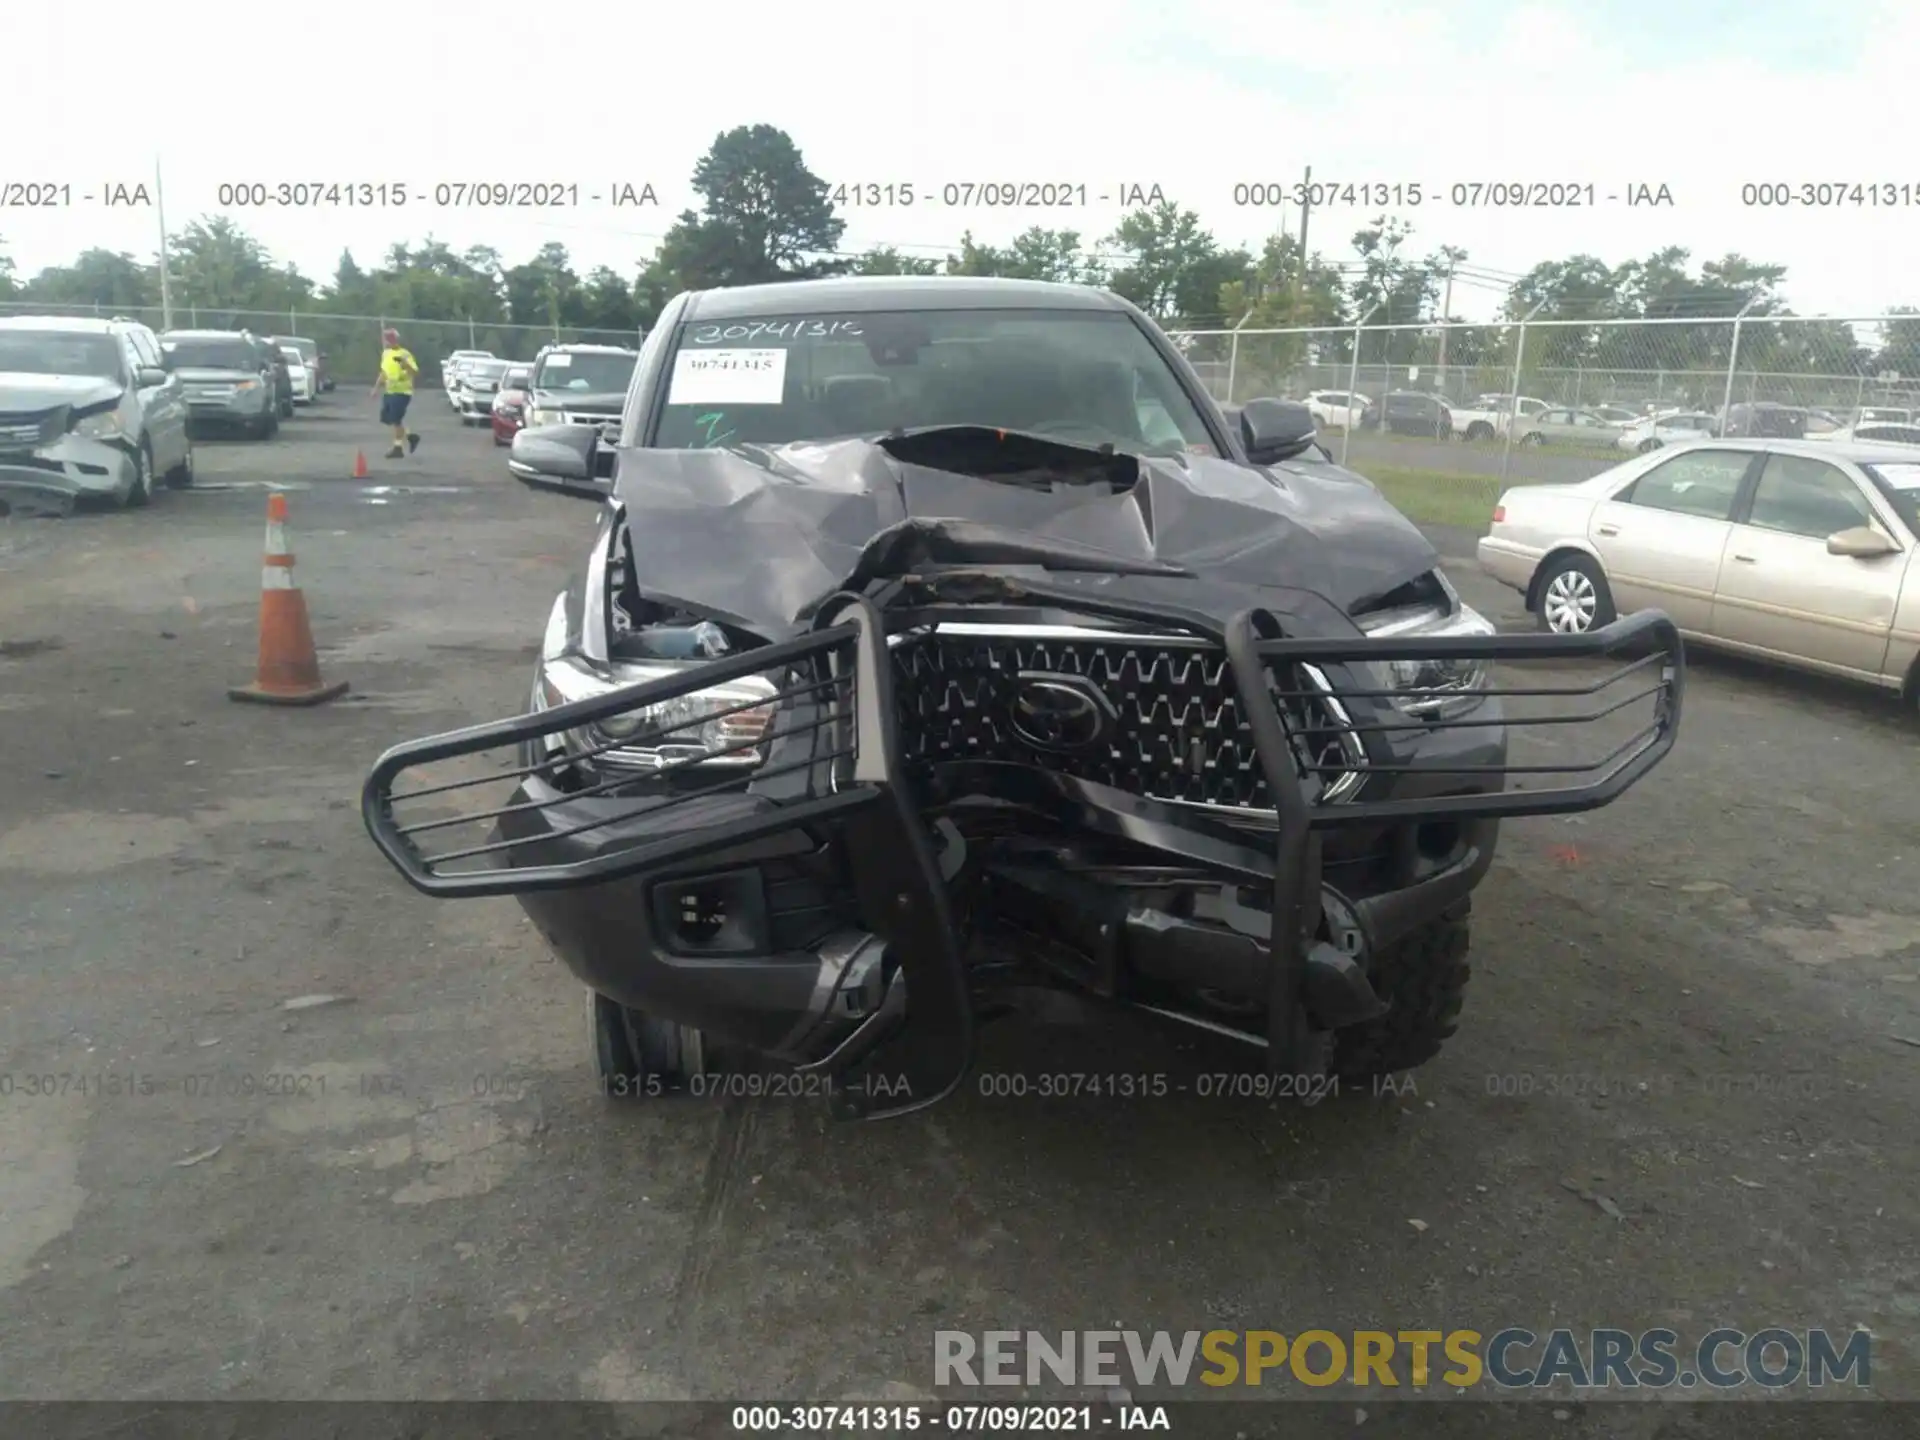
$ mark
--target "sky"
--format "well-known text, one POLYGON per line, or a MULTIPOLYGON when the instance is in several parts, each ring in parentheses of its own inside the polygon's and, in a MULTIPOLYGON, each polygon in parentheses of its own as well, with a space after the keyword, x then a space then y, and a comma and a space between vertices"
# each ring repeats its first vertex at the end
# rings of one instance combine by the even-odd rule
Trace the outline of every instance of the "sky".
MULTIPOLYGON (((735 0, 724 9, 575 0, 556 8, 471 0, 453 25, 442 6, 331 0, 311 19, 259 28, 180 21, 140 30, 150 110, 136 110, 66 66, 11 67, 1 98, 0 247, 25 275, 96 245, 149 257, 158 242, 156 209, 104 203, 112 185, 160 187, 169 229, 223 211, 308 275, 330 278, 344 247, 367 266, 397 239, 492 245, 514 264, 548 241, 564 242, 581 271, 603 263, 631 275, 692 196, 691 169, 721 130, 763 121, 785 129, 829 184, 913 185, 915 204, 846 209, 845 249, 880 244, 943 257, 965 231, 994 244, 1035 223, 1103 237, 1119 219, 1123 187, 1158 187, 1232 245, 1298 226, 1297 210, 1235 203, 1235 186, 1314 180, 1422 187, 1421 205, 1400 204, 1415 253, 1455 244, 1485 280, 1457 285, 1452 308, 1466 319, 1491 318, 1503 298, 1497 279, 1579 251, 1616 264, 1670 245, 1787 265, 1787 298, 1799 313, 1856 317, 1920 300, 1911 262, 1920 234, 1920 96, 1909 58, 1920 50, 1920 6, 1860 0, 1833 9, 1785 0, 1590 0, 1586 3, 1229 0, 972 0, 960 7, 860 0, 813 6, 735 0), (404 207, 222 206, 221 185, 404 185, 404 207), (1907 190, 1905 208, 1764 207, 1742 203, 1743 184, 1883 182, 1907 190), (436 194, 499 180, 575 186, 578 202, 528 212, 435 203, 436 194), (1594 205, 1567 210, 1454 204, 1455 187, 1534 181, 1593 191, 1594 205), (996 182, 1053 183, 1076 203, 1040 208, 946 207, 944 188, 996 182), (21 206, 26 184, 67 188, 64 205, 21 206), (611 204, 620 184, 655 187, 655 207, 611 204), (1636 186, 1669 190, 1671 205, 1627 205, 1636 186)), ((8 48, 19 55, 92 54, 98 16, 84 7, 35 5, 9 17, 8 48)), ((1334 261, 1353 259, 1349 238, 1381 207, 1315 209, 1308 243, 1334 261)))

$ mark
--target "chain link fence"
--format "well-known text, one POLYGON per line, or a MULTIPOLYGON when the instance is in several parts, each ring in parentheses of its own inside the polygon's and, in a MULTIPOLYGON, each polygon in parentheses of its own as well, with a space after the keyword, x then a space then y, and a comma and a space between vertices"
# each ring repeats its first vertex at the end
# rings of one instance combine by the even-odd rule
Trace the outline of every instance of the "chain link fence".
POLYGON ((1476 505, 1511 479, 1577 481, 1631 456, 1644 446, 1672 443, 1658 417, 1685 411, 1708 417, 1708 431, 1749 432, 1751 413, 1742 406, 1775 405, 1797 410, 1806 433, 1832 432, 1871 419, 1920 420, 1920 317, 1880 316, 1848 320, 1748 317, 1718 319, 1587 321, 1537 319, 1494 324, 1390 325, 1303 329, 1180 330, 1172 336, 1216 399, 1229 404, 1264 395, 1312 401, 1338 459, 1405 475, 1469 481, 1476 505), (1382 398, 1412 391, 1444 404, 1449 425, 1430 402, 1396 400, 1381 431, 1382 398), (1350 436, 1343 427, 1354 406, 1352 395, 1373 410, 1350 436), (1428 418, 1397 425, 1396 412, 1428 418))
MULTIPOLYGON (((377 370, 381 330, 394 326, 421 364, 423 380, 429 385, 438 384, 440 361, 457 349, 481 349, 507 359, 531 360, 541 346, 550 343, 586 343, 637 346, 642 336, 636 331, 566 326, 534 326, 484 320, 426 320, 410 317, 339 314, 328 312, 266 311, 174 306, 171 318, 174 329, 248 330, 256 334, 306 338, 315 342, 336 381, 371 384, 377 370)), ((0 313, 132 319, 160 332, 167 328, 162 308, 8 302, 0 307, 0 313)))

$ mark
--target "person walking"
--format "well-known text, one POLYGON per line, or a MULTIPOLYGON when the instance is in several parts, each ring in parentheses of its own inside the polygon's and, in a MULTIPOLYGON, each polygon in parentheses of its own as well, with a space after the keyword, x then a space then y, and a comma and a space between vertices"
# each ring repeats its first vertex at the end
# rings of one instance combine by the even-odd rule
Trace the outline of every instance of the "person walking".
POLYGON ((417 450, 421 436, 406 429, 406 415, 419 373, 417 361, 411 352, 401 346, 399 333, 390 327, 382 333, 383 346, 378 375, 371 394, 381 398, 380 421, 392 431, 392 444, 386 458, 400 458, 417 450))

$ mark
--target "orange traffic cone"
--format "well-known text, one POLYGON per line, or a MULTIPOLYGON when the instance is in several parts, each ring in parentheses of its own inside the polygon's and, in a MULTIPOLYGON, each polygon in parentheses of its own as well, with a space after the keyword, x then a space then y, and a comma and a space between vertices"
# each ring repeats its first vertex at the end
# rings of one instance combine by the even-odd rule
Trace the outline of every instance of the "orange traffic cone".
POLYGON ((233 700, 288 706, 312 706, 347 693, 348 682, 323 683, 302 592, 295 586, 292 573, 294 559, 287 546, 285 530, 288 508, 284 492, 269 495, 259 627, 259 649, 256 680, 249 686, 229 688, 228 695, 233 700))
POLYGON ((369 470, 367 461, 363 448, 356 451, 356 457, 351 478, 358 479, 364 479, 369 478, 369 470))

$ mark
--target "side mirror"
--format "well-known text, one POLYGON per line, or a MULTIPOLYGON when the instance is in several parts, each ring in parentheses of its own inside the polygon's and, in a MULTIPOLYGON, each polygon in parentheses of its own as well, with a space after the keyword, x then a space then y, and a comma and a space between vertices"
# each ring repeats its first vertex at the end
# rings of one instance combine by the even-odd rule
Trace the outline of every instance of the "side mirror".
POLYGON ((529 487, 596 501, 608 499, 612 489, 606 481, 596 478, 599 443, 599 429, 591 425, 563 424, 524 429, 515 436, 511 446, 508 463, 509 472, 529 487))
POLYGON ((168 367, 142 366, 135 373, 136 386, 140 388, 156 387, 165 384, 171 375, 168 367))
POLYGON ((1863 525, 1840 531, 1829 536, 1825 545, 1829 554, 1848 558, 1874 558, 1897 552, 1899 547, 1889 538, 1872 527, 1863 525))
POLYGON ((1272 398, 1254 398, 1239 407, 1238 424, 1243 445, 1251 463, 1265 465, 1290 458, 1301 453, 1313 442, 1316 431, 1315 423, 1307 406, 1299 402, 1272 398))

